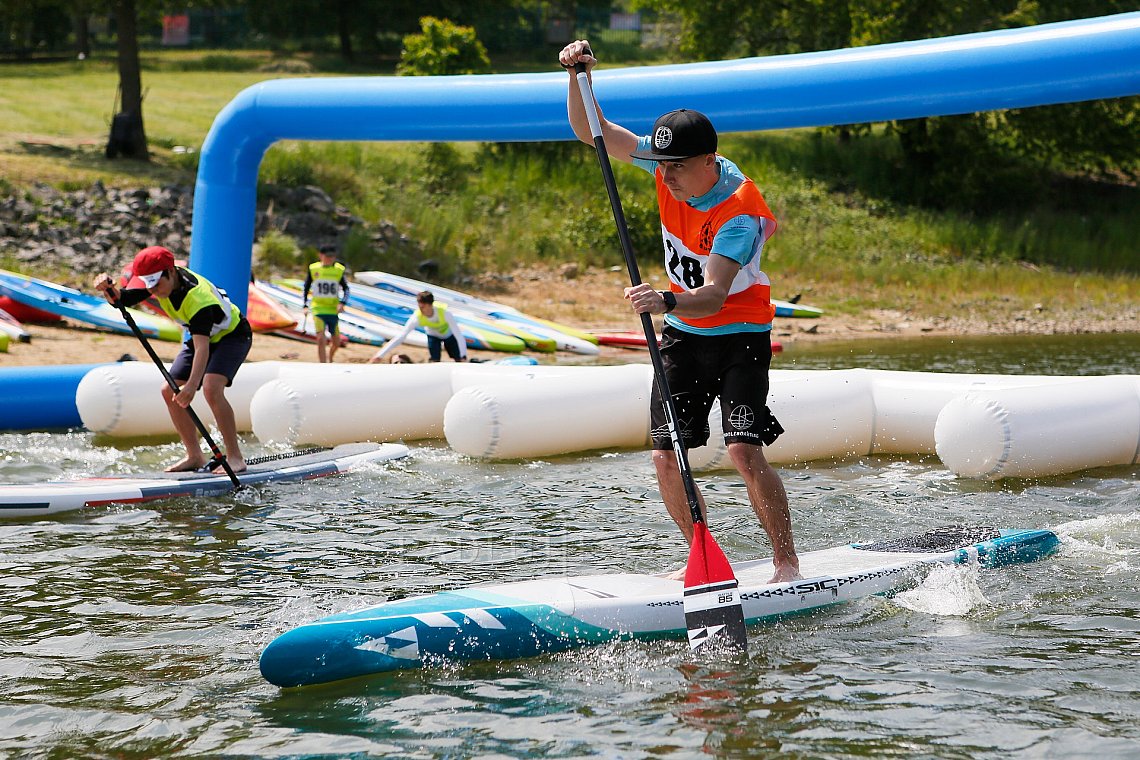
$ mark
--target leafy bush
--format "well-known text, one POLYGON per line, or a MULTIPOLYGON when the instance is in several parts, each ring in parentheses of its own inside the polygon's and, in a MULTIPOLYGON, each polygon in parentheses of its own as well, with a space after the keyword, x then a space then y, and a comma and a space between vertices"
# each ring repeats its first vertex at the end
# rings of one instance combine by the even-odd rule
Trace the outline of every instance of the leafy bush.
POLYGON ((458 150, 449 143, 430 143, 424 153, 423 181, 428 192, 434 195, 443 195, 461 192, 466 188, 471 167, 464 162, 458 150))
POLYGON ((414 240, 390 239, 380 246, 365 229, 358 227, 350 229, 344 241, 341 256, 342 261, 353 272, 375 270, 381 270, 414 277, 423 276, 416 268, 423 261, 423 250, 414 240))
POLYGON ((317 184, 314 164, 305 150, 290 150, 287 146, 275 145, 267 151, 262 161, 259 176, 262 182, 291 187, 298 187, 317 184))
POLYGON ((587 158, 592 158, 594 154, 586 149, 577 141, 554 141, 550 142, 507 142, 481 143, 476 155, 476 164, 481 167, 490 163, 503 162, 514 165, 536 159, 544 169, 553 170, 559 165, 570 162, 581 163, 587 158))
POLYGON ((360 172, 361 148, 357 143, 300 143, 300 144, 275 144, 265 155, 259 173, 259 183, 290 187, 319 186, 342 203, 350 199, 360 199, 365 193, 360 172))
POLYGON ((296 241, 291 236, 276 230, 270 230, 254 245, 254 260, 256 265, 261 268, 263 275, 267 269, 272 272, 279 271, 295 272, 304 262, 305 258, 296 241))
MULTIPOLYGON (((580 204, 567 216, 563 229, 570 249, 576 252, 576 257, 580 263, 598 266, 612 266, 624 263, 624 257, 611 208, 604 198, 580 204)), ((660 224, 655 199, 643 200, 639 197, 631 197, 623 200, 622 206, 633 250, 641 265, 659 263, 661 247, 660 224)))
POLYGON ((426 16, 420 19, 422 33, 404 36, 404 47, 397 69, 397 74, 412 76, 430 76, 487 73, 491 70, 485 46, 478 40, 474 28, 456 25, 449 20, 426 16))

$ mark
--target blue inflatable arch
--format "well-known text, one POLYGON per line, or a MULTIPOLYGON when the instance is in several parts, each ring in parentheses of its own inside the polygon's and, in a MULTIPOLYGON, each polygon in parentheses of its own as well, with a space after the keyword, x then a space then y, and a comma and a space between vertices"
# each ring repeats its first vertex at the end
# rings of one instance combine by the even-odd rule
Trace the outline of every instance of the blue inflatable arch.
MULTIPOLYGON (((1070 22, 828 52, 725 61, 597 71, 593 85, 609 119, 646 134, 657 114, 686 106, 707 113, 721 133, 882 121, 1128 96, 1140 93, 1140 12, 1070 22)), ((565 117, 567 74, 556 70, 549 73, 442 77, 307 78, 266 81, 245 89, 218 114, 203 145, 196 184, 190 265, 227 290, 244 310, 250 276, 258 168, 267 149, 278 140, 409 141, 546 141, 574 139, 565 117)))

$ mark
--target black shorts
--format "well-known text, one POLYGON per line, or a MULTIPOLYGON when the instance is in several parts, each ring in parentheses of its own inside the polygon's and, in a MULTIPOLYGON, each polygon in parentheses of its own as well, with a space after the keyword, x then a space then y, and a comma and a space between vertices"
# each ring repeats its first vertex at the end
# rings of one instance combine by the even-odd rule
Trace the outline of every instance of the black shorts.
POLYGON ((452 334, 445 339, 429 335, 427 337, 427 345, 429 353, 429 362, 437 362, 441 361, 442 355, 442 349, 446 349, 448 355, 455 361, 462 361, 462 357, 456 335, 452 334))
MULTIPOLYGON (((772 354, 770 332, 753 332, 706 336, 689 333, 666 326, 661 335, 661 351, 665 372, 676 409, 681 436, 687 449, 706 445, 710 434, 708 418, 713 401, 719 399, 725 443, 743 442, 758 445, 771 445, 784 430, 768 408, 769 372, 772 354)), ((672 446, 659 386, 654 382, 651 404, 651 436, 653 450, 672 450, 672 446)))
POLYGON ((339 335, 339 314, 314 314, 315 325, 317 329, 318 333, 325 332, 330 336, 334 337, 339 335))
MULTIPOLYGON (((227 377, 227 387, 231 385, 238 370, 247 357, 252 345, 252 331, 248 322, 243 318, 242 322, 229 334, 215 343, 210 344, 209 354, 205 374, 218 374, 227 377)), ((185 382, 189 377, 195 352, 191 341, 187 341, 171 366, 170 373, 173 378, 180 383, 185 382)))

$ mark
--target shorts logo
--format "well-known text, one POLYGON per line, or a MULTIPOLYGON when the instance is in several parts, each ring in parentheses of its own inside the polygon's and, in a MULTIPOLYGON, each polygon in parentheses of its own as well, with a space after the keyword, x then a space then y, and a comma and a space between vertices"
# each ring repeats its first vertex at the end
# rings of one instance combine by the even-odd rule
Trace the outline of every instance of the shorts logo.
POLYGON ((741 405, 734 408, 729 415, 728 421, 735 430, 741 431, 746 430, 752 426, 755 420, 754 414, 751 408, 746 405, 741 405))
POLYGON ((669 147, 673 138, 672 130, 666 126, 660 126, 655 130, 654 137, 654 147, 659 150, 663 150, 669 147))

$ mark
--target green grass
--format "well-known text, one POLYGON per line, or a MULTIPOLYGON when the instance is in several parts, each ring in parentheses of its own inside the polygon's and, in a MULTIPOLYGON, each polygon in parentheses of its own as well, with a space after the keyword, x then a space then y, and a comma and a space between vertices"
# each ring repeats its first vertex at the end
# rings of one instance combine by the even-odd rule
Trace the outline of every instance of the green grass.
MULTIPOLYGON (((1135 187, 1073 185, 1071 202, 1043 201, 1023 211, 982 214, 912 207, 890 192, 891 141, 874 134, 841 149, 830 136, 803 130, 724 136, 721 149, 757 181, 781 223, 780 231, 766 250, 766 268, 778 284, 777 297, 803 292, 807 301, 844 313, 884 305, 924 314, 949 314, 969 303, 993 309, 1024 309, 1044 301, 1055 306, 1109 308, 1115 301, 1137 302, 1140 258, 1134 253, 1140 194, 1135 187)), ((348 254, 353 267, 408 270, 424 255, 441 262, 444 274, 503 272, 534 263, 611 267, 623 262, 604 188, 591 147, 575 143, 520 145, 373 143, 279 143, 269 150, 261 166, 261 181, 291 185, 318 184, 353 212, 374 225, 387 220, 419 244, 378 255, 363 235, 353 237, 348 254)), ((117 80, 112 59, 0 67, 0 175, 11 190, 40 180, 73 189, 98 179, 117 185, 193 183, 198 151, 216 114, 241 90, 259 81, 287 75, 257 70, 275 60, 270 54, 225 51, 144 55, 145 121, 155 159, 150 163, 105 160, 102 155, 117 80)), ((634 244, 647 277, 660 277, 658 232, 652 181, 643 171, 618 163, 615 170, 634 244)))
MULTIPOLYGON (((0 112, 5 113, 1 135, 7 138, 24 136, 104 141, 115 103, 117 72, 105 65, 74 62, 65 64, 42 64, 34 66, 9 66, 0 68, 0 112)), ((186 145, 200 145, 219 110, 244 89, 260 81, 282 77, 278 72, 174 71, 143 71, 144 117, 149 139, 186 145)))

